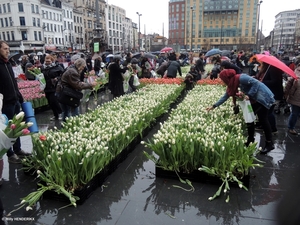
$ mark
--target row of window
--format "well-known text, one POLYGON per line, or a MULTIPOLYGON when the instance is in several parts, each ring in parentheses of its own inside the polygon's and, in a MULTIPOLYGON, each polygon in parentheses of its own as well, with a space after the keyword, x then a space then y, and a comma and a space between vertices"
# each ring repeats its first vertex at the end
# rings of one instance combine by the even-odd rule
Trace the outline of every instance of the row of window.
POLYGON ((0 18, 0 22, 2 28, 3 27, 13 26, 13 24, 12 17, 7 17, 9 18, 0 18))
POLYGON ((58 13, 50 12, 42 10, 42 16, 45 20, 46 19, 57 21, 62 21, 62 15, 58 13))
POLYGON ((0 3, 0 13, 7 13, 11 12, 11 10, 10 3, 6 3, 8 4, 3 4, 1 5, 0 3))

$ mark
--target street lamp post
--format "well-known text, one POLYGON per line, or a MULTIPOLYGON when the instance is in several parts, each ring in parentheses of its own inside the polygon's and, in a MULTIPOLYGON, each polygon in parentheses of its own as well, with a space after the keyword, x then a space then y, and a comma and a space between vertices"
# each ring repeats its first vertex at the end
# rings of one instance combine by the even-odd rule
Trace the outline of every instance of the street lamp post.
POLYGON ((261 3, 264 3, 262 2, 264 1, 260 0, 258 4, 257 3, 258 9, 258 17, 257 26, 257 30, 256 45, 256 50, 258 54, 259 46, 259 40, 258 42, 259 36, 259 28, 260 14, 260 7, 261 3))
POLYGON ((192 52, 192 36, 193 30, 192 32, 193 28, 193 14, 194 10, 193 6, 189 7, 191 8, 191 24, 190 39, 190 52, 192 52))
POLYGON ((141 47, 141 43, 140 34, 141 36, 140 29, 140 16, 141 16, 143 15, 138 12, 136 12, 139 18, 139 33, 138 38, 139 48, 139 53, 140 51, 141 47))

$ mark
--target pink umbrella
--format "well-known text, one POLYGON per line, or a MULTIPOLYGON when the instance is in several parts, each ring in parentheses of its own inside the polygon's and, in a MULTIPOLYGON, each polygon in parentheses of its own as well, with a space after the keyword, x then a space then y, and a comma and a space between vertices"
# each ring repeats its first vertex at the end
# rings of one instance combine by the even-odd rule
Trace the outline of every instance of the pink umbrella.
POLYGON ((162 53, 166 53, 174 50, 170 47, 165 47, 159 51, 162 53))
POLYGON ((278 59, 276 57, 263 54, 256 54, 257 60, 268 64, 273 66, 281 70, 285 73, 296 79, 297 79, 297 77, 293 70, 288 67, 288 66, 278 59))
POLYGON ((221 61, 230 61, 230 59, 226 56, 221 56, 221 61))

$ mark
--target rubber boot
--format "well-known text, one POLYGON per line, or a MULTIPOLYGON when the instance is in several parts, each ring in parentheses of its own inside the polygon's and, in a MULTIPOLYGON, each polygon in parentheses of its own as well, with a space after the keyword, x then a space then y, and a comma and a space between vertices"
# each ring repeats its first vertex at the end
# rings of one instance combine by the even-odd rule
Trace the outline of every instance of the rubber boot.
POLYGON ((249 143, 254 143, 255 139, 254 140, 255 126, 254 122, 252 123, 247 123, 247 129, 248 135, 247 142, 245 144, 246 148, 247 147, 251 144, 249 143))
POLYGON ((265 154, 269 152, 275 148, 273 142, 271 141, 266 141, 265 146, 260 152, 261 154, 265 154))

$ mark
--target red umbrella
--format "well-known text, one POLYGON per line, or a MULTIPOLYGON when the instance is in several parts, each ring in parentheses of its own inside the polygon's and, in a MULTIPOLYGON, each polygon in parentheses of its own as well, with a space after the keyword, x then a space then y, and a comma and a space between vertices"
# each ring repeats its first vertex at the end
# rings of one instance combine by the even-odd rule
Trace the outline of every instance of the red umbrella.
POLYGON ((165 47, 159 51, 162 53, 166 53, 174 50, 170 47, 165 47))
POLYGON ((277 68, 281 70, 285 73, 296 79, 297 79, 297 77, 293 70, 291 70, 288 66, 278 59, 276 57, 263 54, 257 54, 255 55, 258 61, 264 62, 277 68))

